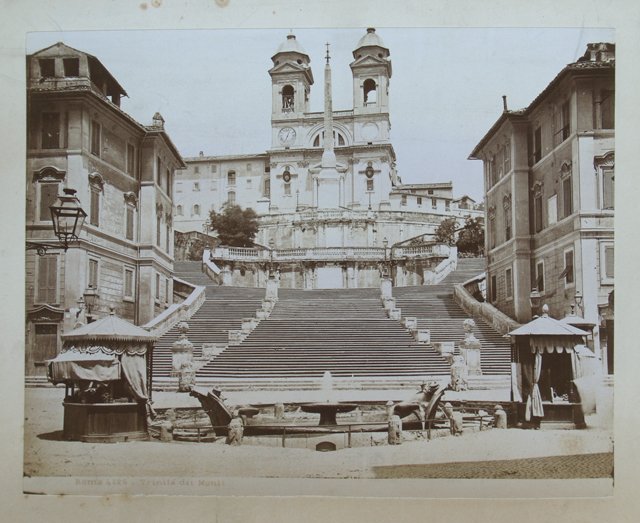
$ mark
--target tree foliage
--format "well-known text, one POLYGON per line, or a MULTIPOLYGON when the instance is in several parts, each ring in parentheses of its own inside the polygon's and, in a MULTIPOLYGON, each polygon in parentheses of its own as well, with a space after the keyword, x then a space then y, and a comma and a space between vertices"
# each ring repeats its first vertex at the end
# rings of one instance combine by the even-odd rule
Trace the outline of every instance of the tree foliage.
POLYGON ((222 245, 239 247, 249 247, 253 245, 254 239, 258 229, 258 222, 257 215, 253 209, 249 208, 243 210, 239 205, 227 205, 223 208, 222 212, 218 213, 212 210, 209 215, 209 229, 217 233, 222 245))
POLYGON ((444 243, 450 246, 456 245, 456 237, 455 239, 456 227, 457 227, 455 218, 445 218, 439 225, 435 232, 435 241, 440 243, 444 243))
POLYGON ((482 255, 484 252, 484 222, 481 217, 471 218, 472 217, 467 217, 463 228, 459 230, 458 238, 456 243, 459 253, 475 255, 482 255))

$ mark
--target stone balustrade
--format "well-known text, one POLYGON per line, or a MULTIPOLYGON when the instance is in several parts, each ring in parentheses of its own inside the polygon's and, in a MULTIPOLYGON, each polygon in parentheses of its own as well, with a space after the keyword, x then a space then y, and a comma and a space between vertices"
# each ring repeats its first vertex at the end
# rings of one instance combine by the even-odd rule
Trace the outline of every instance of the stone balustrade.
POLYGON ((501 334, 505 334, 519 327, 520 324, 490 304, 485 302, 480 302, 473 297, 467 290, 463 283, 454 285, 453 295, 456 302, 461 308, 471 316, 476 317, 480 317, 497 331, 501 334))
POLYGON ((142 327, 155 336, 159 337, 163 335, 179 322, 187 320, 200 308, 206 299, 204 286, 195 286, 177 278, 173 278, 175 282, 179 282, 182 286, 192 288, 191 292, 183 302, 173 304, 160 314, 147 323, 142 327))
POLYGON ((385 247, 325 247, 278 249, 271 250, 267 249, 232 247, 218 247, 210 251, 210 257, 215 260, 256 262, 309 260, 356 260, 379 261, 410 258, 451 258, 451 248, 443 244, 427 244, 418 246, 387 248, 385 253, 385 247))

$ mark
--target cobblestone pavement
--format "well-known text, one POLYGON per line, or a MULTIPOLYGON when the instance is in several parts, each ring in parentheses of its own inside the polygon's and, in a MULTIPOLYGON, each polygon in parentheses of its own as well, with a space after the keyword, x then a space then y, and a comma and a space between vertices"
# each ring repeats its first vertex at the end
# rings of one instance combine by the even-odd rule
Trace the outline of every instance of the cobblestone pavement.
POLYGON ((374 467, 376 478, 384 479, 403 478, 440 479, 567 479, 590 478, 607 478, 613 476, 613 453, 595 453, 591 454, 556 456, 522 459, 444 463, 416 465, 405 465, 374 467))

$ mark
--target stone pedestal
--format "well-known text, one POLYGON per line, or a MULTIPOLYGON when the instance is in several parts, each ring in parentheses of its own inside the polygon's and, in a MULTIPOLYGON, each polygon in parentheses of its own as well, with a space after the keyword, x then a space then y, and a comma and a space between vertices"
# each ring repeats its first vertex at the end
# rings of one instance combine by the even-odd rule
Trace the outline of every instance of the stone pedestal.
POLYGON ((415 335, 416 341, 420 342, 418 343, 430 344, 430 330, 428 329, 419 329, 415 331, 415 335))
POLYGON ((463 391, 468 389, 468 369, 466 365, 462 356, 453 356, 453 362, 451 366, 451 388, 455 391, 463 391))
POLYGON ((405 328, 408 330, 412 331, 417 329, 417 318, 415 317, 410 317, 408 316, 404 318, 404 322, 403 323, 405 328))
POLYGON ((444 410, 445 416, 449 419, 450 427, 450 431, 452 435, 461 435, 463 432, 463 415, 459 412, 455 412, 452 407, 451 403, 447 402, 444 406, 444 410))
POLYGON ((507 415, 501 405, 496 405, 494 412, 495 428, 500 429, 507 429, 507 415))
POLYGON ((215 343, 202 343, 202 359, 209 359, 214 357, 221 353, 224 349, 226 345, 215 343))
POLYGON ((229 330, 228 333, 229 341, 229 345, 231 346, 235 346, 240 344, 244 339, 244 334, 242 330, 229 330))
POLYGON ((231 445, 238 446, 242 444, 243 437, 243 433, 244 425, 242 419, 236 414, 234 418, 229 422, 228 428, 228 432, 226 440, 226 444, 231 445))
POLYGON ((388 443, 391 445, 398 445, 402 443, 402 422, 401 418, 397 415, 393 415, 388 423, 388 443))
POLYGON ((262 310, 267 312, 268 314, 273 309, 274 303, 273 301, 269 300, 263 300, 261 306, 262 306, 262 310))
POLYGON ((184 362, 178 376, 178 392, 190 392, 192 388, 195 384, 196 371, 193 362, 184 362))
POLYGON ((270 276, 268 280, 267 279, 265 299, 269 301, 276 302, 278 299, 278 282, 275 277, 270 276))
POLYGON ((386 404, 386 406, 387 420, 390 421, 394 415, 394 413, 395 405, 393 401, 389 400, 386 404))
POLYGON ((453 356, 455 349, 454 342, 438 342, 434 343, 434 347, 437 352, 439 352, 442 357, 451 363, 453 360, 453 356))
POLYGON ((222 269, 221 268, 220 275, 221 281, 223 286, 232 286, 233 282, 232 281, 232 273, 230 269, 226 267, 222 269))
POLYGON ((244 318, 242 319, 241 328, 242 332, 246 335, 247 335, 253 331, 254 325, 253 318, 244 318))
POLYGON ((393 309, 389 309, 388 312, 389 318, 393 320, 399 321, 401 318, 401 309, 397 308, 393 309))
POLYGON ((380 283, 381 298, 384 300, 386 298, 392 298, 392 282, 390 278, 383 276, 380 283))
POLYGON ((460 347, 460 351, 468 368, 469 375, 482 375, 481 364, 481 343, 474 335, 472 331, 475 326, 475 321, 472 319, 467 319, 463 321, 463 326, 465 333, 465 339, 460 347))
POLYGON ((160 426, 160 441, 165 442, 169 442, 173 441, 173 437, 172 433, 173 429, 173 423, 166 421, 168 422, 163 422, 160 426))
POLYGON ((185 322, 180 322, 177 327, 180 334, 179 339, 174 342, 172 346, 172 376, 177 376, 179 382, 178 391, 188 391, 195 382, 195 372, 193 364, 193 344, 187 338, 187 334, 189 330, 189 325, 185 322))
POLYGON ((383 305, 386 310, 392 309, 396 308, 396 302, 395 298, 390 297, 392 298, 383 298, 383 305))

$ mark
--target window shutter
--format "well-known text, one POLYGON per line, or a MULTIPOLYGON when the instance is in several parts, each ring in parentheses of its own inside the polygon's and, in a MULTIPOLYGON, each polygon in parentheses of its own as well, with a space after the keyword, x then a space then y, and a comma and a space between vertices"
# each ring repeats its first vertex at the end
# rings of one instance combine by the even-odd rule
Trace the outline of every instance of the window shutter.
POLYGON ((49 207, 53 204, 57 197, 58 193, 58 183, 40 183, 40 211, 39 221, 51 221, 51 212, 49 207))
POLYGON ((127 205, 126 214, 126 238, 129 240, 133 240, 134 237, 133 230, 134 215, 133 208, 127 205))
POLYGON ((605 251, 605 276, 608 278, 614 278, 614 247, 606 247, 604 253, 605 251))
POLYGON ((44 303, 57 303, 57 258, 52 256, 44 256, 39 258, 38 285, 38 301, 44 303))

